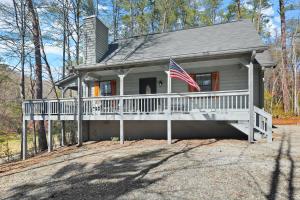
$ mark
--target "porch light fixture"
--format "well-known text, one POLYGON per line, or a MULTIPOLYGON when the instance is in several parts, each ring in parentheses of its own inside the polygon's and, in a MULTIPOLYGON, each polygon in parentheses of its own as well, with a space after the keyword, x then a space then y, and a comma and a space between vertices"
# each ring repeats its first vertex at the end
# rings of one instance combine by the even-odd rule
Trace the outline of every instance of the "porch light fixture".
POLYGON ((160 79, 159 83, 159 87, 161 87, 163 83, 160 79))

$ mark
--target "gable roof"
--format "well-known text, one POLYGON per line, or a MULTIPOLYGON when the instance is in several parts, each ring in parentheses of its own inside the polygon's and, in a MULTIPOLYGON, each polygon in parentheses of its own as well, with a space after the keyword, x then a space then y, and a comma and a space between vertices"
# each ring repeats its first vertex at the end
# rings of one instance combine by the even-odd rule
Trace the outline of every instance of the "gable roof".
POLYGON ((156 34, 152 34, 123 39, 119 40, 114 44, 115 48, 111 50, 108 54, 106 54, 101 63, 120 62, 124 61, 149 59, 163 57, 168 57, 209 52, 217 52, 221 51, 224 52, 238 50, 242 50, 262 48, 266 47, 261 40, 251 21, 247 20, 242 20, 229 23, 215 25, 170 32, 156 34))
POLYGON ((150 34, 132 37, 118 40, 110 44, 107 52, 100 61, 100 62, 93 65, 86 65, 84 64, 74 67, 78 70, 86 70, 91 69, 95 70, 108 69, 112 69, 116 67, 135 66, 162 62, 167 62, 170 57, 178 59, 188 59, 219 56, 224 56, 236 54, 250 53, 254 50, 256 50, 258 55, 269 48, 263 44, 253 24, 250 20, 240 20, 233 22, 213 25, 170 32, 150 34))

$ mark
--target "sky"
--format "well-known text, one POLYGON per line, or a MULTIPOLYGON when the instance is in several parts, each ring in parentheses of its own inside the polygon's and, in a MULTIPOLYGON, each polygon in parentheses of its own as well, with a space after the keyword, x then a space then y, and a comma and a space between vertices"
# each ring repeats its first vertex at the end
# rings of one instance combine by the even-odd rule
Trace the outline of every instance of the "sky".
MULTIPOLYGON (((54 46, 46 45, 45 48, 46 53, 50 64, 53 69, 55 76, 56 81, 59 77, 57 72, 61 69, 62 63, 62 49, 58 47, 54 46)), ((279 34, 280 32, 280 18, 278 12, 279 9, 278 0, 272 0, 271 3, 272 6, 268 9, 267 10, 263 10, 263 13, 269 16, 270 17, 270 21, 268 24, 268 28, 271 33, 272 36, 274 36, 276 31, 276 29, 279 34)), ((292 18, 300 18, 300 12, 299 10, 297 11, 288 11, 286 15, 287 19, 292 18)), ((223 7, 226 7, 228 3, 229 3, 233 0, 224 0, 223 7)), ((6 60, 9 64, 16 65, 14 64, 18 61, 13 60, 6 60)), ((1 2, 4 2, 8 4, 12 4, 12 0, 1 0, 1 2)), ((100 12, 102 9, 106 9, 106 7, 102 5, 99 6, 100 12)), ((288 0, 290 2, 295 1, 297 0, 288 0)), ((1 46, 0 48, 0 56, 1 54, 1 46)), ((110 16, 105 16, 106 18, 110 16)))

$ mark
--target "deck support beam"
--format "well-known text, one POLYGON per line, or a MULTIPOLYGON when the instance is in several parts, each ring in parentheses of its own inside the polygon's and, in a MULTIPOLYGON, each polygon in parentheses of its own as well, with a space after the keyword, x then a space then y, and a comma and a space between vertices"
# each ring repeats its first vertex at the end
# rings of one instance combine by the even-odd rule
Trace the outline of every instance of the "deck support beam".
POLYGON ((48 152, 51 152, 53 150, 52 137, 52 129, 51 131, 52 126, 52 122, 49 118, 48 120, 48 152))
POLYGON ((124 118, 123 103, 124 87, 124 79, 127 74, 122 74, 118 75, 118 76, 120 80, 120 107, 119 105, 120 113, 120 144, 124 144, 124 118))
POLYGON ((27 156, 27 122, 24 118, 24 117, 23 115, 23 119, 22 132, 22 159, 25 160, 27 156))
MULTIPOLYGON (((171 119, 171 98, 168 94, 167 104, 168 103, 167 124, 167 140, 168 144, 172 144, 172 134, 171 130, 172 132, 171 119)), ((171 82, 170 71, 166 71, 167 77, 167 93, 170 94, 171 94, 171 82)))
POLYGON ((82 76, 80 73, 77 79, 78 90, 77 103, 77 137, 78 139, 77 146, 82 146, 82 76))
POLYGON ((254 68, 253 61, 255 57, 256 52, 254 51, 253 51, 250 62, 248 66, 248 80, 249 98, 249 131, 248 140, 250 143, 254 142, 254 85, 253 84, 254 80, 254 68))
MULTIPOLYGON (((65 146, 65 121, 63 120, 61 120, 61 146, 65 146)), ((62 98, 64 98, 65 89, 63 89, 62 94, 62 98)))

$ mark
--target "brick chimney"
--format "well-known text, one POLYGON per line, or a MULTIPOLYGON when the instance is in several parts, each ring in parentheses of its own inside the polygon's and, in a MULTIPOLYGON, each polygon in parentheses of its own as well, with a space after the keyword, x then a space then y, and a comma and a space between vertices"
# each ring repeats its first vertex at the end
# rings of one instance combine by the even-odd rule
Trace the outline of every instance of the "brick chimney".
POLYGON ((95 15, 84 18, 84 23, 84 63, 87 64, 94 64, 99 62, 108 49, 108 29, 101 20, 99 20, 95 15))

